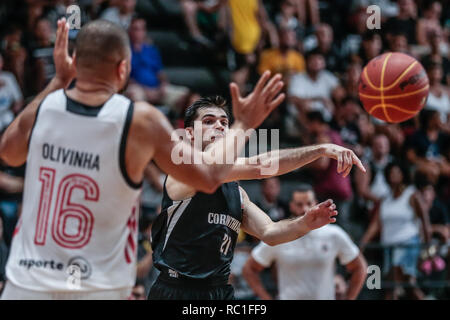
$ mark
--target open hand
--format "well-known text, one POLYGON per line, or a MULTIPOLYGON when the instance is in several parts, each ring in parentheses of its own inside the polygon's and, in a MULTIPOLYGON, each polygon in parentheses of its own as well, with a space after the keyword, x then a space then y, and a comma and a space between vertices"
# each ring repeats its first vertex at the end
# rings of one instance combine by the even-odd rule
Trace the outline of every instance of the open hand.
POLYGON ((321 227, 327 224, 337 222, 335 217, 338 213, 336 210, 336 206, 333 201, 330 199, 326 201, 314 206, 308 210, 306 212, 302 218, 306 226, 309 230, 313 230, 321 227))
POLYGON ((271 112, 286 98, 284 93, 278 95, 283 87, 282 76, 278 73, 270 79, 270 72, 266 71, 260 78, 253 91, 248 96, 244 97, 241 96, 238 87, 235 82, 230 84, 230 89, 232 98, 233 114, 236 121, 240 121, 244 124, 246 128, 257 128, 271 112))
POLYGON ((69 26, 65 18, 63 18, 58 20, 57 24, 57 28, 55 45, 53 55, 55 65, 56 73, 55 78, 61 83, 62 87, 66 88, 71 82, 75 78, 76 72, 72 57, 69 56, 68 49, 68 40, 69 26))

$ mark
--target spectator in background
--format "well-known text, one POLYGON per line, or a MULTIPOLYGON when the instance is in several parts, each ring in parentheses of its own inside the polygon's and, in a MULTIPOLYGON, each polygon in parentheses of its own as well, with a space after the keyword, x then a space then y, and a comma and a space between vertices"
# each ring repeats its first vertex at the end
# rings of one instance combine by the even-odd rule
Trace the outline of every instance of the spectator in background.
POLYGON ((449 164, 442 154, 446 136, 440 129, 441 125, 440 116, 437 111, 424 109, 419 113, 420 127, 407 141, 406 148, 406 156, 409 162, 418 168, 422 167, 436 176, 432 180, 436 183, 438 178, 441 173, 448 173, 449 164))
POLYGON ((442 28, 440 24, 440 19, 442 10, 442 6, 440 2, 436 0, 425 1, 423 8, 423 17, 418 19, 417 24, 417 42, 419 45, 428 46, 430 45, 430 35, 434 33, 438 33, 442 32, 442 28))
POLYGON ((289 28, 281 28, 279 30, 280 48, 272 48, 262 51, 259 60, 258 70, 259 74, 263 74, 266 70, 270 70, 272 74, 279 73, 283 75, 283 80, 287 85, 292 74, 305 71, 305 62, 301 53, 296 50, 298 41, 294 30, 289 28))
POLYGON ((3 217, 0 212, 0 295, 2 293, 6 279, 6 273, 5 269, 8 257, 8 247, 7 247, 3 237, 3 217))
POLYGON ((53 40, 54 35, 49 20, 43 17, 39 17, 36 21, 33 31, 33 39, 30 45, 31 71, 32 77, 29 79, 34 82, 30 85, 33 89, 33 94, 42 91, 47 84, 53 77, 55 74, 55 68, 53 58, 53 40))
MULTIPOLYGON (((307 166, 313 170, 314 183, 313 187, 320 200, 329 198, 333 199, 337 207, 339 214, 338 224, 340 225, 352 235, 357 233, 357 226, 353 224, 350 218, 351 210, 351 206, 353 194, 350 177, 342 177, 337 172, 337 163, 324 158, 320 158, 307 166)), ((307 114, 307 120, 308 144, 331 143, 343 146, 344 144, 338 132, 331 129, 329 125, 325 120, 320 112, 316 111, 312 111, 307 114)))
POLYGON ((6 167, 0 164, 0 213, 3 218, 3 238, 8 246, 10 245, 14 230, 20 215, 21 205, 23 193, 25 169, 25 165, 17 168, 10 167, 6 167))
POLYGON ((122 26, 127 31, 129 27, 134 13, 135 12, 136 0, 116 0, 117 4, 115 6, 113 5, 102 12, 100 18, 110 21, 122 26))
MULTIPOLYGON (((425 207, 423 198, 414 186, 409 184, 409 177, 406 168, 398 163, 392 162, 385 167, 385 177, 391 189, 391 193, 382 202, 375 214, 361 242, 361 248, 363 251, 365 247, 381 230, 381 243, 385 247, 385 266, 383 269, 385 273, 389 273, 389 277, 397 286, 399 282, 407 282, 411 287, 405 288, 412 298, 417 299, 423 299, 425 294, 416 286, 417 268, 417 264, 420 253, 420 247, 421 243, 420 234, 420 227, 421 225, 425 244, 428 244, 430 240, 430 226, 428 212, 425 207)), ((387 290, 386 298, 397 300, 398 296, 397 290, 387 290)))
POLYGON ((25 68, 27 56, 27 52, 25 48, 21 45, 22 31, 18 25, 12 24, 7 26, 2 43, 3 69, 12 73, 15 77, 22 91, 26 90, 25 72, 25 68))
POLYGON ((268 17, 267 13, 261 0, 228 0, 227 5, 229 19, 228 23, 231 31, 230 38, 232 49, 231 54, 234 58, 230 60, 230 69, 233 70, 232 76, 232 81, 236 82, 241 92, 247 92, 245 85, 250 75, 251 69, 256 63, 256 52, 265 33, 269 37, 270 41, 271 47, 278 47, 278 37, 276 29, 268 17))
POLYGON ((22 93, 16 80, 13 74, 9 72, 3 71, 3 58, 0 52, 0 135, 4 130, 12 121, 17 113, 20 111, 23 104, 23 98, 22 93))
POLYGON ((348 96, 358 100, 359 96, 359 81, 362 70, 362 68, 361 64, 357 62, 352 62, 354 63, 349 64, 343 77, 343 88, 345 91, 345 96, 348 96))
MULTIPOLYGON (((267 300, 275 299, 266 290, 259 277, 259 273, 275 263, 277 267, 277 272, 279 299, 300 300, 305 299, 312 300, 335 300, 335 285, 334 281, 335 271, 335 261, 338 257, 340 262, 351 275, 347 290, 344 295, 346 299, 356 299, 364 283, 366 276, 367 263, 357 247, 346 233, 338 225, 328 225, 312 231, 299 239, 276 246, 270 246, 262 242, 254 248, 243 269, 243 275, 255 293, 260 299, 267 300)), ((307 185, 301 185, 293 192, 290 203, 290 212, 293 217, 302 216, 306 211, 317 203, 312 187, 307 185)))
POLYGON ((325 120, 330 121, 334 110, 332 99, 333 92, 339 87, 339 80, 332 73, 325 69, 326 67, 325 60, 322 54, 316 51, 312 51, 306 55, 306 72, 298 73, 292 76, 288 90, 288 97, 297 109, 299 113, 304 114, 310 111, 318 111, 322 113, 325 120))
POLYGON ((450 129, 450 90, 447 86, 443 85, 441 81, 443 77, 443 71, 442 64, 438 63, 430 63, 426 68, 430 84, 429 93, 425 106, 425 109, 438 111, 440 118, 442 124, 450 129))
POLYGON ((255 204, 265 212, 274 221, 278 221, 286 218, 288 212, 286 203, 280 198, 280 194, 281 188, 280 181, 278 177, 270 177, 272 178, 263 179, 261 182, 261 189, 262 198, 258 201, 255 204))
POLYGON ((317 52, 321 53, 324 57, 326 65, 326 69, 334 73, 340 72, 344 71, 343 60, 341 56, 340 51, 334 40, 333 30, 330 25, 323 23, 317 25, 317 27, 315 32, 316 44, 315 48, 317 52))
POLYGON ((208 48, 214 48, 214 43, 209 38, 204 35, 199 26, 197 14, 200 12, 205 13, 209 15, 216 12, 225 4, 227 0, 216 0, 212 1, 204 0, 197 1, 193 0, 180 0, 181 7, 183 11, 184 19, 189 31, 191 37, 193 41, 204 46, 208 48))
POLYGON ((386 38, 388 42, 391 42, 392 34, 399 32, 406 34, 408 40, 408 44, 416 44, 417 13, 417 9, 416 5, 413 0, 398 0, 398 4, 399 12, 396 17, 392 17, 387 20, 385 24, 382 28, 385 32, 386 38))
POLYGON ((429 54, 424 56, 421 60, 421 62, 424 67, 428 67, 433 63, 442 64, 443 75, 442 80, 441 79, 442 84, 450 85, 450 60, 444 55, 446 50, 448 52, 448 44, 444 41, 443 32, 442 31, 438 32, 434 32, 430 34, 429 38, 431 50, 429 54))
POLYGON ((368 31, 363 34, 362 39, 362 43, 358 54, 351 57, 352 61, 357 62, 364 66, 372 59, 376 57, 382 53, 382 41, 381 36, 377 33, 373 31, 368 31))
POLYGON ((358 207, 367 212, 368 211, 373 210, 375 206, 379 205, 383 199, 387 197, 391 191, 389 186, 385 178, 384 171, 387 165, 392 161, 392 157, 390 155, 390 146, 388 138, 382 134, 378 134, 373 138, 371 155, 364 160, 364 166, 367 171, 365 174, 355 173, 355 182, 356 192, 360 201, 366 202, 358 207))
POLYGON ((132 21, 129 30, 132 54, 131 65, 132 68, 130 76, 132 81, 128 87, 127 93, 133 101, 144 100, 156 105, 166 105, 176 114, 181 113, 186 102, 190 95, 190 92, 188 88, 171 84, 163 70, 163 66, 161 57, 158 48, 150 42, 147 36, 146 21, 140 17, 135 17, 132 21))
POLYGON ((343 101, 336 106, 334 116, 330 124, 331 128, 339 133, 343 143, 345 147, 351 149, 355 152, 358 157, 362 157, 363 151, 361 144, 360 146, 361 135, 360 130, 358 126, 358 117, 360 112, 362 108, 360 104, 358 99, 346 97, 343 101))
POLYGON ((402 53, 409 54, 410 50, 409 49, 407 36, 405 33, 399 32, 392 32, 391 35, 391 39, 389 45, 389 51, 394 52, 398 52, 402 53))

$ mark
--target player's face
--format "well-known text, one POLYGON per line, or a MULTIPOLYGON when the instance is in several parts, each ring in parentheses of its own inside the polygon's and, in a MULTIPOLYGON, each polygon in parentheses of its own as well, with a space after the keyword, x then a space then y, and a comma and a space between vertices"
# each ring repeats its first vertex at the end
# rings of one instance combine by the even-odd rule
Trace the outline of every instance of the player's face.
POLYGON ((295 192, 292 197, 290 204, 290 211, 293 216, 301 216, 305 214, 305 212, 316 204, 316 200, 313 192, 312 191, 308 191, 306 192, 295 192))
POLYGON ((227 132, 229 128, 229 120, 226 112, 222 109, 214 107, 209 108, 202 108, 197 111, 198 116, 194 121, 200 121, 202 130, 203 141, 202 145, 203 149, 210 144, 218 139, 223 138, 227 132))

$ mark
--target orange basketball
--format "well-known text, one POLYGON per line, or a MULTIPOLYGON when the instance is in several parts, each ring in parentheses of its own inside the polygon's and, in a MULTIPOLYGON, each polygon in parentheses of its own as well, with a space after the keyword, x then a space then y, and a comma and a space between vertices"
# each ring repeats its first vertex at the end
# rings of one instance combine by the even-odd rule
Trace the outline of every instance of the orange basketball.
POLYGON ((424 107, 429 91, 429 81, 426 72, 420 63, 414 58, 406 54, 395 52, 391 52, 383 54, 372 59, 364 68, 360 76, 359 89, 359 97, 364 107, 368 113, 377 118, 388 122, 397 123, 407 120, 415 116, 424 107))

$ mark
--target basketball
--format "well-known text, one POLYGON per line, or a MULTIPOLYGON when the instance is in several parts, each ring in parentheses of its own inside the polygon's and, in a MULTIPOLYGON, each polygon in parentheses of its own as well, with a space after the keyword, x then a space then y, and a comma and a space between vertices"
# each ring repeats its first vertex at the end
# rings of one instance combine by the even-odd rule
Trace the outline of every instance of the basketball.
POLYGON ((429 91, 429 81, 426 73, 422 65, 414 58, 408 55, 397 52, 390 52, 378 56, 372 59, 364 68, 360 76, 359 89, 359 97, 366 111, 373 116, 381 120, 393 123, 400 123, 413 117, 424 107, 429 91))

